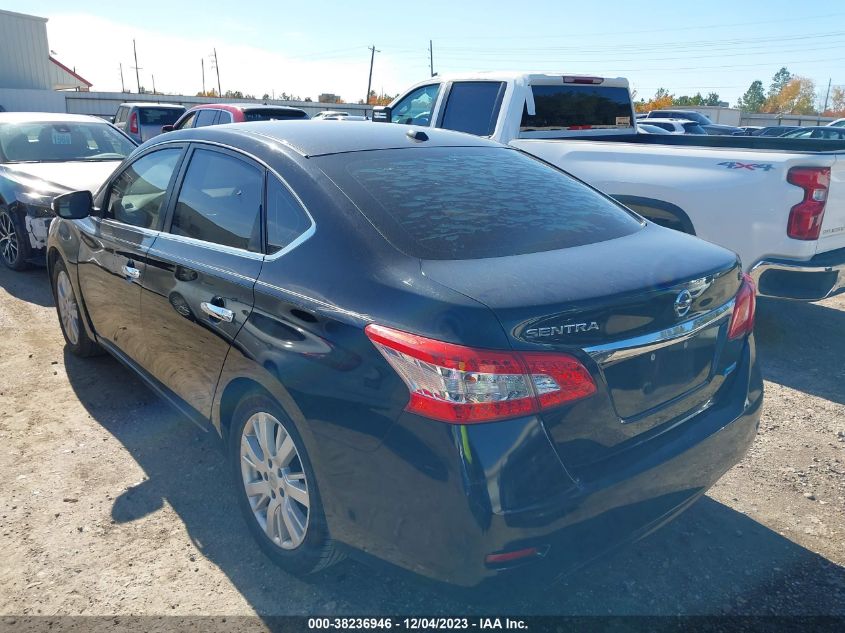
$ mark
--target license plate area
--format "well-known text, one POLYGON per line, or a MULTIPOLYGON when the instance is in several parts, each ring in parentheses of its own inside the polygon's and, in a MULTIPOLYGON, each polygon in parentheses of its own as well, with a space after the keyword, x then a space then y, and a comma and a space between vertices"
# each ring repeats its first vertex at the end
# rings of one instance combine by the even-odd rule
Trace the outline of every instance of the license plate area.
MULTIPOLYGON (((720 327, 713 326, 702 330, 690 337, 655 349, 646 349, 641 353, 605 365, 603 369, 615 410, 623 422, 636 422, 644 412, 656 413, 661 406, 700 389, 711 380, 719 339, 720 327)), ((708 390, 702 390, 701 399, 706 400, 708 390)), ((694 401, 687 404, 694 406, 698 403, 694 401)))

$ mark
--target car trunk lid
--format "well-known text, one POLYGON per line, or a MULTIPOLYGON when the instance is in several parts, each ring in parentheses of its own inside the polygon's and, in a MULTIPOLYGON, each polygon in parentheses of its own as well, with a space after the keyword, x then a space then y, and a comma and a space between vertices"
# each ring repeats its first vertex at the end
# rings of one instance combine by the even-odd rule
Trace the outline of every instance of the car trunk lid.
MULTIPOLYGON (((724 378, 722 353, 733 300, 740 283, 741 270, 735 255, 710 243, 650 225, 640 232, 614 240, 561 250, 510 257, 459 261, 422 261, 423 274, 487 305, 497 315, 515 350, 563 351, 580 357, 594 375, 600 391, 590 404, 594 424, 586 434, 608 449, 664 423, 699 409, 710 400, 724 378)), ((556 432, 556 414, 543 414, 551 435, 569 439, 567 432, 556 432)), ((582 450, 569 461, 586 458, 582 450)))

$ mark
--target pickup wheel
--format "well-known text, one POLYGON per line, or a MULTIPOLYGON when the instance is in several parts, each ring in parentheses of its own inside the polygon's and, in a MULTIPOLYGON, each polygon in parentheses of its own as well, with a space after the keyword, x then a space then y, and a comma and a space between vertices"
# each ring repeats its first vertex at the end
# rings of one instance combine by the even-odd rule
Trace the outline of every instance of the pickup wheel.
POLYGON ((4 205, 0 205, 0 258, 7 267, 16 271, 21 271, 29 268, 30 249, 27 236, 18 217, 14 214, 4 205))

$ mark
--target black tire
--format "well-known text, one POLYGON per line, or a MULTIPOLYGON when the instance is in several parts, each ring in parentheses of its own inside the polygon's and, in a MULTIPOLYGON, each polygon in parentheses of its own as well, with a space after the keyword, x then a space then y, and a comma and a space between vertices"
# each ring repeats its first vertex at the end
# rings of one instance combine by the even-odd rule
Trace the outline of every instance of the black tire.
POLYGON ((311 574, 324 570, 345 558, 340 547, 330 538, 313 469, 302 439, 295 426, 277 403, 263 393, 249 393, 241 400, 234 411, 228 438, 227 454, 230 464, 239 506, 250 531, 266 555, 276 564, 288 572, 300 576, 311 574), (257 413, 269 413, 278 421, 293 441, 302 471, 305 475, 309 502, 307 528, 302 542, 293 549, 284 549, 267 535, 255 515, 246 491, 241 465, 241 444, 245 425, 257 413))
MULTIPOLYGON (((73 287, 69 282, 69 276, 66 267, 61 259, 57 259, 52 269, 52 276, 51 281, 58 319, 68 348, 77 357, 88 357, 98 355, 103 352, 102 348, 93 340, 89 336, 82 321, 84 317, 73 287), (61 275, 67 276, 70 297, 75 307, 77 317, 77 326, 75 332, 67 330, 66 321, 63 317, 62 309, 63 296, 60 296, 59 280, 61 275)), ((62 292, 68 292, 68 288, 63 288, 62 292)))
POLYGON ((0 205, 0 243, 0 259, 10 270, 22 271, 30 267, 29 259, 31 254, 29 240, 18 214, 10 212, 6 206, 0 205))

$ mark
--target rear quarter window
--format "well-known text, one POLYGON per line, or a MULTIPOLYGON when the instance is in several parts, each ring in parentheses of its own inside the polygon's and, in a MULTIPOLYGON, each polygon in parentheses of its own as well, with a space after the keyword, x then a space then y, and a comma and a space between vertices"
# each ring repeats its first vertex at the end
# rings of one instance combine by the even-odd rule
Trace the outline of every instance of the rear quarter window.
POLYGON ((518 255, 574 247, 617 238, 638 231, 641 222, 613 201, 561 171, 512 149, 500 148, 444 148, 440 147, 340 154, 317 159, 321 168, 350 198, 381 234, 397 249, 411 256, 426 259, 475 259, 518 255))

